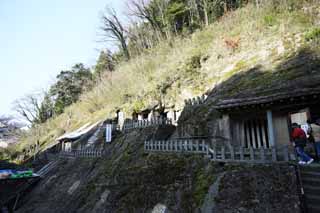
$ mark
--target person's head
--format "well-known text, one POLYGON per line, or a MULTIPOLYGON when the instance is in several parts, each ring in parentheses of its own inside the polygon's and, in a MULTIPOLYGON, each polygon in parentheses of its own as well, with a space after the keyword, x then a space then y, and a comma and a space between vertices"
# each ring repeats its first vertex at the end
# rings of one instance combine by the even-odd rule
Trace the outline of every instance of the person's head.
POLYGON ((295 123, 292 123, 291 127, 293 128, 291 129, 299 128, 300 127, 299 124, 295 123))
POLYGON ((312 124, 312 120, 311 119, 307 119, 307 124, 312 124))

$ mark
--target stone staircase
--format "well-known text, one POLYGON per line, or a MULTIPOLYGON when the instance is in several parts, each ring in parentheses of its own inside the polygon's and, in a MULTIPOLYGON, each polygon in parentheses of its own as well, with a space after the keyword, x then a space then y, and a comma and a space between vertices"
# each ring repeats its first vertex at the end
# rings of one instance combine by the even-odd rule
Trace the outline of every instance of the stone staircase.
POLYGON ((43 178, 44 177, 53 169, 58 165, 58 161, 52 161, 50 162, 43 167, 38 171, 36 172, 39 176, 43 178))
POLYGON ((97 129, 88 140, 87 145, 86 143, 86 147, 90 147, 94 146, 95 143, 97 143, 99 134, 103 131, 105 130, 104 126, 100 125, 97 129))
POLYGON ((313 164, 309 166, 302 166, 300 167, 302 183, 305 195, 307 208, 308 209, 308 213, 319 213, 320 211, 320 164, 313 164))

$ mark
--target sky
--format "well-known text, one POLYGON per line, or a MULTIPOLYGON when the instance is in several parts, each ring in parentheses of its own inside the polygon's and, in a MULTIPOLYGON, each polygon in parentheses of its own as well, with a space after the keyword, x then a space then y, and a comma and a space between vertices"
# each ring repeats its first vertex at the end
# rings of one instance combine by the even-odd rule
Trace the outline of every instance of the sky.
POLYGON ((5 115, 14 114, 13 101, 27 94, 34 93, 46 89, 53 83, 56 76, 61 70, 69 69, 76 63, 81 62, 88 66, 93 66, 96 61, 100 50, 108 45, 97 41, 101 40, 99 29, 101 25, 101 16, 106 6, 113 7, 119 13, 123 12, 125 8, 125 0, 15 0, 0 0, 0 111, 0 115, 5 115))

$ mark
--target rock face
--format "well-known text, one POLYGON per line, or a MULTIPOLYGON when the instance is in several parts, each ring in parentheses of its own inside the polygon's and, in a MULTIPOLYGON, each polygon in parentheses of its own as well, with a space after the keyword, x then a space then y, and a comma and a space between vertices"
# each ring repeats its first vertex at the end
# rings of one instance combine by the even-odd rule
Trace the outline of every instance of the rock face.
POLYGON ((293 169, 289 165, 260 166, 220 165, 208 161, 201 156, 162 154, 148 154, 143 152, 143 141, 154 136, 157 130, 150 128, 131 132, 126 135, 118 135, 114 141, 106 147, 108 154, 102 159, 78 159, 61 160, 55 170, 51 171, 51 176, 41 180, 34 190, 23 198, 17 212, 161 212, 298 212, 298 202, 296 182, 293 169))
POLYGON ((250 166, 246 167, 243 167, 239 169, 234 169, 226 173, 221 180, 219 187, 219 194, 215 197, 216 205, 216 212, 293 212, 300 212, 300 209, 298 201, 296 180, 293 168, 286 166, 250 166))

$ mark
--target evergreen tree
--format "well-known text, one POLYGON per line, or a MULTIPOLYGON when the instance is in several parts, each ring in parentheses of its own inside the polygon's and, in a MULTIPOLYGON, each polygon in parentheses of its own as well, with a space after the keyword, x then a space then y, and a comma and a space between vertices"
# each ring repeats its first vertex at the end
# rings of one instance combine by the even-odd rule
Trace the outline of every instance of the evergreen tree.
POLYGON ((85 68, 82 63, 74 65, 71 70, 61 71, 57 78, 58 81, 51 87, 50 92, 51 95, 54 99, 54 110, 55 114, 61 114, 64 110, 64 108, 79 100, 80 95, 87 89, 91 89, 93 80, 93 76, 89 68, 85 68))
POLYGON ((107 51, 101 51, 94 70, 94 75, 95 79, 101 79, 103 75, 103 73, 108 72, 113 72, 115 67, 115 63, 111 53, 109 50, 105 50, 107 51))

